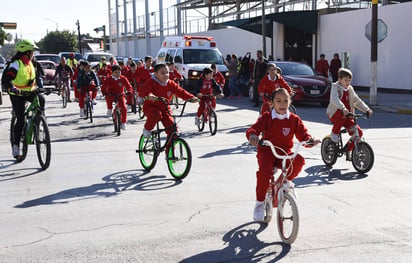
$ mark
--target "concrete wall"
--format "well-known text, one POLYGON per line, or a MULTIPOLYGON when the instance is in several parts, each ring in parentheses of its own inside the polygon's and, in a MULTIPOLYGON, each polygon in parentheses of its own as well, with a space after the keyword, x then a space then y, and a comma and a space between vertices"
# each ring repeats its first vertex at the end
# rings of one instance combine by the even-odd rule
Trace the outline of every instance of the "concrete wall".
MULTIPOLYGON (((332 57, 334 53, 338 53, 342 59, 343 52, 349 52, 350 56, 350 63, 349 67, 352 71, 354 75, 353 84, 359 86, 371 86, 371 45, 369 40, 365 36, 365 26, 371 19, 372 9, 364 9, 320 16, 319 22, 318 47, 318 54, 324 53, 329 61, 332 57)), ((412 90, 412 78, 409 77, 411 73, 410 65, 412 56, 409 51, 412 40, 410 25, 412 25, 412 3, 407 3, 383 6, 378 7, 378 18, 383 20, 388 27, 387 36, 382 42, 378 44, 378 61, 377 86, 380 88, 412 90)))

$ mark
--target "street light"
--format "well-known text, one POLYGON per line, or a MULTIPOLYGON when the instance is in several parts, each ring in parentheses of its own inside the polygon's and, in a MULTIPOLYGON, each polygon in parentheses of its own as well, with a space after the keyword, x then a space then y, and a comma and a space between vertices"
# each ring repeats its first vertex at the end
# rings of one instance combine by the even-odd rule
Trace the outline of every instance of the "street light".
POLYGON ((56 31, 58 31, 58 23, 55 21, 49 18, 42 18, 49 21, 53 23, 55 23, 56 27, 56 31))

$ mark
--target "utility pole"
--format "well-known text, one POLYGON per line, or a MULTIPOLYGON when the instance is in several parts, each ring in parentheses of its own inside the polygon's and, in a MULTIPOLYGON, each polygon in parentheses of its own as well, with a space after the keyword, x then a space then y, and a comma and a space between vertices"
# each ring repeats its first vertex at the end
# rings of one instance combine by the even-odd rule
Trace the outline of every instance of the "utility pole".
POLYGON ((378 43, 378 36, 377 32, 378 24, 378 0, 372 0, 372 12, 371 35, 371 82, 370 93, 369 104, 373 106, 378 104, 377 103, 377 77, 378 43))
POLYGON ((262 44, 263 50, 263 55, 266 59, 266 32, 265 21, 266 23, 265 14, 265 2, 266 1, 262 0, 262 36, 263 46, 262 44))
POLYGON ((78 33, 78 45, 79 51, 83 56, 81 41, 80 26, 79 20, 77 20, 76 25, 77 25, 78 33))

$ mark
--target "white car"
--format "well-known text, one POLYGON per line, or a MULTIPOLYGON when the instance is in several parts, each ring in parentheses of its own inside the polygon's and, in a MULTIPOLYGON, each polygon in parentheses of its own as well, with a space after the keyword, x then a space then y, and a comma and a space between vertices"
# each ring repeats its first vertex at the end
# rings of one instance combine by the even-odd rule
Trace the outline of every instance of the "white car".
POLYGON ((92 69, 96 67, 100 62, 102 57, 106 57, 106 61, 108 64, 110 57, 114 56, 110 53, 104 52, 87 52, 89 53, 85 53, 84 58, 87 61, 91 64, 91 67, 92 69))

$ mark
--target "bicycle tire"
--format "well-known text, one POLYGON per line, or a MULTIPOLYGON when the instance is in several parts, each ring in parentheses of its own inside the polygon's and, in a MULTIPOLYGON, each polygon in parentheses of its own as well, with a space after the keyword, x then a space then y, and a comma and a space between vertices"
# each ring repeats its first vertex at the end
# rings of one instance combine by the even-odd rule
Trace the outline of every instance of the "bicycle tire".
POLYGON ((273 214, 273 196, 270 192, 272 191, 271 188, 269 188, 264 201, 265 212, 264 221, 265 223, 269 223, 271 221, 273 214))
POLYGON ((42 169, 43 170, 47 169, 49 167, 51 158, 51 148, 50 135, 48 127, 47 122, 44 116, 41 115, 36 118, 35 133, 35 138, 36 150, 39 162, 42 169))
POLYGON ((278 231, 281 239, 284 243, 288 244, 292 244, 296 239, 298 234, 299 226, 299 214, 296 201, 292 194, 287 193, 286 191, 283 195, 282 201, 281 199, 278 204, 277 217, 277 221, 278 231), (291 223, 290 227, 288 223, 291 223))
POLYGON ((216 134, 217 130, 217 116, 215 111, 211 109, 209 113, 209 126, 210 132, 212 136, 216 134))
POLYGON ((322 141, 321 146, 321 153, 322 159, 325 164, 330 167, 334 165, 336 163, 338 156, 337 152, 337 148, 336 143, 333 142, 330 138, 330 136, 326 136, 322 141))
POLYGON ((142 119, 145 117, 144 111, 143 110, 143 106, 139 104, 138 107, 139 118, 142 119))
POLYGON ((90 119, 90 122, 93 123, 93 108, 92 101, 88 101, 87 104, 88 105, 87 108, 87 115, 90 119))
POLYGON ((116 121, 117 125, 116 123, 117 128, 116 133, 117 131, 117 136, 120 136, 121 132, 121 114, 119 109, 115 110, 116 117, 116 121))
POLYGON ((374 153, 372 148, 368 143, 364 142, 358 142, 357 151, 355 146, 355 148, 352 152, 352 164, 353 166, 358 172, 363 174, 369 172, 373 166, 374 162, 374 153))
MULTIPOLYGON (((26 117, 25 117, 22 135, 20 140, 21 148, 22 151, 21 152, 22 154, 17 158, 16 159, 17 162, 21 162, 26 158, 28 150, 28 143, 26 137, 26 117)), ((11 120, 10 129, 10 140, 11 146, 13 146, 14 138, 14 129, 17 119, 18 118, 14 115, 13 115, 11 120)))
POLYGON ((192 157, 190 147, 184 139, 178 137, 173 139, 169 148, 167 152, 167 163, 170 174, 177 180, 181 180, 185 178, 188 174, 191 168, 192 161, 192 157))
POLYGON ((205 114, 203 113, 201 117, 199 119, 198 126, 197 124, 199 132, 203 131, 205 126, 206 118, 205 114))
POLYGON ((156 140, 152 135, 148 138, 142 135, 141 136, 139 140, 138 148, 138 152, 139 158, 141 164, 145 170, 146 171, 150 171, 155 167, 157 160, 158 155, 158 151, 155 146, 155 140, 156 140))
POLYGON ((115 133, 117 133, 118 128, 117 121, 116 112, 115 109, 112 113, 112 118, 114 130, 115 133))
POLYGON ((64 84, 62 87, 62 91, 61 93, 63 108, 66 108, 67 106, 67 98, 68 100, 67 88, 64 84))

